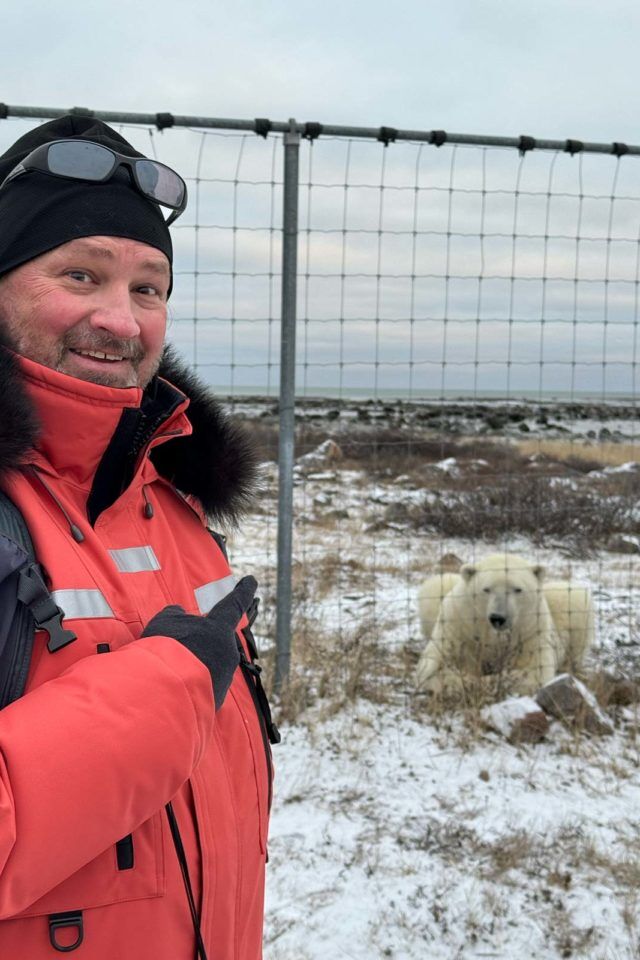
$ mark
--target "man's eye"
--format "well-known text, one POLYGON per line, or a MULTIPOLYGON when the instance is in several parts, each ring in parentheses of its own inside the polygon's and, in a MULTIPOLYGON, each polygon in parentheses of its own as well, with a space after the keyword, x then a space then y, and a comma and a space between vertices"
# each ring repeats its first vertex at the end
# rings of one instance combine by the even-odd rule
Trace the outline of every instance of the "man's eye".
POLYGON ((142 285, 137 288, 140 293, 151 296, 161 296, 161 293, 159 289, 152 285, 142 285))
POLYGON ((81 270, 71 270, 67 271, 67 275, 71 278, 80 282, 90 282, 91 278, 89 274, 85 271, 81 270))

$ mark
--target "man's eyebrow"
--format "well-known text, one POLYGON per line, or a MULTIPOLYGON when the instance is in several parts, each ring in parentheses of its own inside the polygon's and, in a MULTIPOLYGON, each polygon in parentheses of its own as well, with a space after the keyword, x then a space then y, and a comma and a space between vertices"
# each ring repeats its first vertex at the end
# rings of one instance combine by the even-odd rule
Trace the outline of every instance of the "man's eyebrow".
POLYGON ((144 262, 140 265, 142 269, 145 269, 161 275, 165 277, 170 277, 170 272, 169 267, 167 262, 163 260, 150 260, 144 262))
POLYGON ((115 255, 110 248, 86 241, 80 240, 73 241, 73 248, 71 251, 66 244, 60 246, 59 251, 62 256, 77 254, 91 254, 103 259, 114 259, 115 255))
MULTIPOLYGON (((79 240, 75 242, 73 253, 77 252, 83 255, 92 255, 102 259, 111 260, 115 259, 115 252, 109 247, 85 241, 79 240)), ((148 270, 165 277, 170 277, 170 271, 168 262, 164 259, 152 259, 143 261, 140 265, 141 269, 148 270)))

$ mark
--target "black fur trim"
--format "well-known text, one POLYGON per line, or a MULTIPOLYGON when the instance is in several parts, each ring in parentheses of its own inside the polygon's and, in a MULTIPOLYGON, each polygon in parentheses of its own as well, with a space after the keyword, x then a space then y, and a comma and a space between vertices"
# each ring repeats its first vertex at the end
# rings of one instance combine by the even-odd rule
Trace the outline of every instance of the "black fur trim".
POLYGON ((193 426, 192 436, 167 441, 151 451, 151 458, 159 472, 183 493, 191 495, 199 500, 205 512, 214 521, 234 526, 249 507, 257 478, 257 458, 249 437, 242 427, 230 420, 205 384, 186 365, 171 346, 166 346, 158 374, 181 391, 191 400, 187 415, 193 426))
POLYGON ((2 398, 2 411, 0 417, 0 478, 6 473, 19 467, 24 461, 36 441, 39 430, 38 419, 25 389, 16 357, 11 347, 11 343, 5 332, 0 331, 0 398, 2 398))

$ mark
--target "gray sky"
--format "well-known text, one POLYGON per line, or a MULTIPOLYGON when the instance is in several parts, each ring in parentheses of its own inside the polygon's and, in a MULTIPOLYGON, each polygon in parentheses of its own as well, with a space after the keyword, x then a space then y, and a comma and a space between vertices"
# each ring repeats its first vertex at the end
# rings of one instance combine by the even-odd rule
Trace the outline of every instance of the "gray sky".
MULTIPOLYGON (((8 104, 251 118, 258 117, 461 132, 640 143, 638 108, 640 6, 630 0, 548 0, 369 2, 235 2, 143 0, 129 4, 69 0, 56 5, 28 0, 3 11, 1 97, 8 104)), ((389 191, 385 197, 383 250, 376 246, 380 192, 351 191, 350 229, 365 228, 350 239, 346 255, 348 273, 375 274, 379 257, 389 278, 378 284, 366 277, 343 280, 323 275, 301 283, 301 314, 309 321, 299 340, 308 383, 399 386, 419 389, 540 387, 539 358, 544 359, 544 386, 550 389, 632 389, 631 342, 638 323, 633 298, 640 205, 612 208, 608 202, 615 160, 584 158, 584 191, 606 199, 589 201, 579 210, 572 200, 553 199, 551 233, 572 237, 578 226, 593 239, 580 251, 578 299, 574 298, 575 242, 555 239, 545 251, 540 242, 547 211, 542 197, 520 200, 516 273, 537 276, 546 268, 550 283, 491 280, 480 289, 473 279, 406 281, 412 253, 407 237, 392 235, 412 227, 412 191, 389 191), (505 335, 509 311, 522 320, 506 348, 505 335), (576 341, 571 324, 575 318, 593 323, 576 341), (453 321, 447 331, 431 318, 445 313, 453 321), (604 274, 622 283, 605 296, 604 274), (474 317, 482 317, 482 342, 475 342, 474 317), (543 314, 548 324, 543 345, 536 320, 543 314), (610 222, 621 243, 604 244, 610 222), (602 318, 628 324, 603 331, 602 318), (570 361, 584 363, 568 384, 570 361), (610 368, 596 369, 604 348, 610 368), (481 361, 480 376, 473 380, 474 359, 481 361), (443 380, 440 361, 450 364, 443 380), (411 329, 410 317, 425 319, 411 329), (380 357, 390 364, 375 371, 380 357)), ((239 324, 197 327, 197 359, 213 383, 277 382, 276 324, 250 322, 277 314, 279 287, 266 277, 216 277, 215 270, 265 274, 278 262, 279 248, 267 228, 279 225, 279 189, 203 186, 199 204, 201 277, 193 290, 193 202, 176 233, 177 267, 188 274, 177 278, 172 335, 189 356, 196 342, 190 318, 235 315, 239 324), (254 229, 237 234, 233 263, 229 229, 233 219, 254 229)), ((416 174, 416 147, 400 144, 384 152, 378 144, 354 147, 349 181, 429 187, 419 214, 419 229, 446 232, 452 150, 430 148, 425 168, 416 174)), ((343 195, 330 187, 344 178, 344 146, 318 143, 314 155, 314 190, 309 224, 306 192, 301 193, 301 221, 319 232, 301 242, 300 259, 312 275, 341 272, 343 195)), ((454 239, 447 268, 442 238, 419 238, 417 273, 476 274, 482 258, 487 275, 508 275, 513 267, 511 241, 454 239)), ((243 179, 269 179, 273 147, 262 140, 208 137, 202 175, 230 179, 241 156, 243 179)), ((477 191, 480 186, 480 151, 459 151, 455 161, 455 206, 451 228, 462 234, 481 230, 477 191)), ((192 176, 199 142, 196 134, 171 132, 155 138, 159 157, 192 176)), ((513 191, 518 179, 518 156, 488 152, 488 183, 513 191)), ((514 219, 514 197, 494 197, 486 209, 486 232, 511 233, 514 219)), ((548 183, 551 154, 527 158, 520 189, 543 192, 548 183)), ((553 172, 553 191, 578 190, 578 160, 561 157, 553 172)), ((637 193, 634 160, 628 158, 616 193, 637 193)), ((0 149, 21 132, 12 124, 0 124, 0 149)), ((130 138, 145 150, 149 136, 141 131, 130 138)), ((306 144, 301 175, 308 174, 306 144)))
POLYGON ((353 2, 346 0, 271 0, 267 3, 254 0, 141 1, 125 4, 100 0, 25 0, 2 7, 2 99, 8 103, 151 111, 161 110, 208 115, 310 120, 475 132, 638 141, 638 106, 640 6, 632 0, 412 0, 353 2))

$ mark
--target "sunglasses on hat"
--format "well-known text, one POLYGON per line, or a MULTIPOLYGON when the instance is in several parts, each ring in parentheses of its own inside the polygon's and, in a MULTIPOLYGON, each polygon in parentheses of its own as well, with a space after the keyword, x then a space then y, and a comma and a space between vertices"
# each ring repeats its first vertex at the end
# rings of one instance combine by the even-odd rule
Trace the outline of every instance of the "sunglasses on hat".
POLYGON ((174 222, 184 211, 187 201, 187 188, 183 179, 169 167, 154 160, 126 156, 98 143, 77 139, 66 139, 51 142, 38 147, 17 164, 0 185, 0 190, 12 180, 32 170, 63 178, 99 183, 108 181, 121 166, 126 167, 138 191, 152 201, 173 210, 165 222, 167 226, 174 222))

